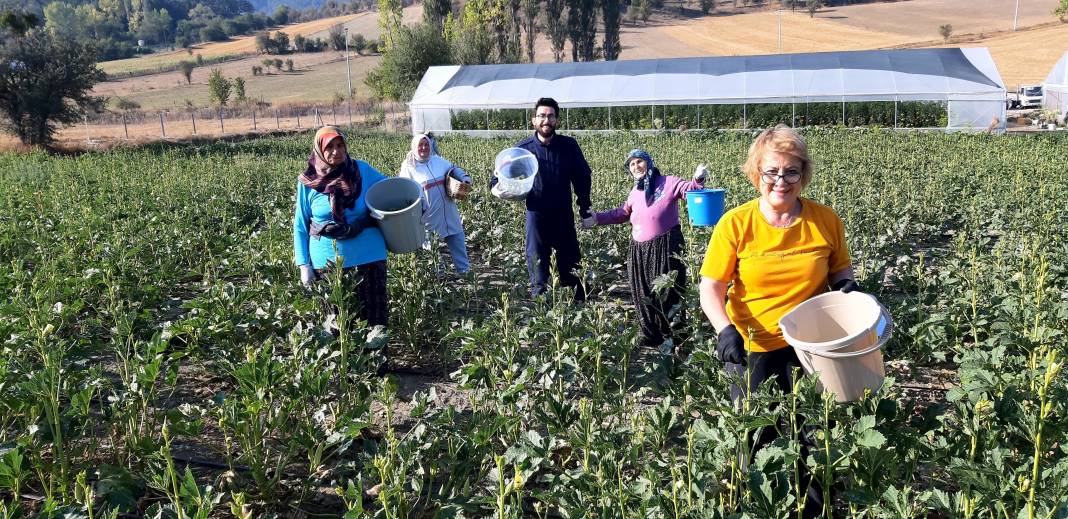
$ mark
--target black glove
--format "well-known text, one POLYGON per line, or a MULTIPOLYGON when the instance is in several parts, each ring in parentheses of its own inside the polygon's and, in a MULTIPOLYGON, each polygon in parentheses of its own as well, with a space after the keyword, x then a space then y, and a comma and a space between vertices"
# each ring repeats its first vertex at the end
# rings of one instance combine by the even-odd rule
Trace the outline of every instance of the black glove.
POLYGON ((722 330, 718 335, 718 341, 716 349, 717 357, 722 362, 746 365, 746 353, 744 349, 744 340, 733 324, 731 324, 722 330))
POLYGON ((368 216, 356 219, 352 224, 340 224, 333 222, 319 223, 313 222, 309 231, 312 236, 320 236, 328 238, 343 240, 353 238, 360 234, 365 229, 376 224, 375 220, 368 216))
POLYGON ((832 290, 838 290, 844 293, 848 293, 855 290, 859 290, 859 285, 853 279, 849 278, 845 278, 838 281, 834 283, 831 287, 832 290))
POLYGON ((589 218, 592 216, 592 212, 588 209, 580 209, 579 213, 580 217, 580 219, 584 220, 589 218))

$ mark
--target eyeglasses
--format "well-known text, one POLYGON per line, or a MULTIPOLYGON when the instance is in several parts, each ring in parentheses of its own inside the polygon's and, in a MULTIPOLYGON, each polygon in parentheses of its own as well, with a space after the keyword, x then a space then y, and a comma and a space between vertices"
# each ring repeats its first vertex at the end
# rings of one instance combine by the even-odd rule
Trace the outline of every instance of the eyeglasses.
POLYGON ((780 178, 788 184, 796 184, 802 179, 802 173, 794 169, 790 169, 776 175, 775 170, 772 170, 762 172, 761 177, 764 183, 771 185, 775 185, 780 178))
POLYGON ((557 116, 554 114, 536 114, 533 118, 540 120, 556 120, 557 116))

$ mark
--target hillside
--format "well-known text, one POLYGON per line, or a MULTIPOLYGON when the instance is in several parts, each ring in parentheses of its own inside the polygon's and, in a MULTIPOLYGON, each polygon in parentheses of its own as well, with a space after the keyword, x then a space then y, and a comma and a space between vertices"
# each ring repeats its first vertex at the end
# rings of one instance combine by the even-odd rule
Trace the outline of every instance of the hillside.
MULTIPOLYGON (((1037 0, 1021 3, 1017 31, 1011 32, 1014 0, 989 0, 977 9, 971 0, 910 0, 895 2, 865 4, 823 9, 812 17, 801 11, 781 13, 783 52, 800 52, 946 46, 989 46, 1007 87, 1042 80, 1068 44, 1068 24, 1054 23, 1050 13, 1058 0, 1037 0), (947 44, 938 37, 937 26, 947 23, 954 25, 954 35, 947 44)), ((774 10, 760 10, 726 15, 730 1, 723 1, 711 16, 684 17, 674 8, 658 12, 645 24, 624 24, 621 29, 622 59, 719 55, 765 54, 778 52, 778 13, 774 10)), ((219 65, 227 76, 245 76, 250 96, 267 102, 328 101, 345 88, 345 66, 341 53, 298 54, 282 57, 294 60, 298 72, 253 77, 249 71, 261 60, 251 36, 197 47, 193 52, 207 57, 250 54, 245 58, 219 65)), ((99 84, 95 93, 134 100, 147 109, 164 109, 184 105, 186 99, 198 104, 207 100, 205 78, 210 67, 196 69, 190 86, 176 71, 99 84)), ((375 13, 367 12, 282 27, 287 34, 326 38, 328 28, 339 23, 372 39, 380 34, 375 13)), ((190 58, 184 51, 100 64, 103 70, 113 72, 170 63, 190 58)), ((380 56, 359 56, 350 61, 356 93, 366 92, 361 79, 376 66, 380 56)), ((541 35, 535 60, 546 63, 553 60, 549 42, 541 35)), ((409 6, 404 13, 405 23, 416 23, 421 16, 421 6, 409 6)))

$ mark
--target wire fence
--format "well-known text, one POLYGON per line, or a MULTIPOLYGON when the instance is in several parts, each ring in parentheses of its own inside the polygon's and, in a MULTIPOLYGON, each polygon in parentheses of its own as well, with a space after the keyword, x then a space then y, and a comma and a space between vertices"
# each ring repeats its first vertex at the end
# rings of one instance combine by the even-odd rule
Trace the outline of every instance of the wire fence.
POLYGON ((326 124, 392 131, 410 131, 410 118, 405 105, 398 103, 353 102, 330 105, 312 106, 251 107, 227 107, 153 111, 107 112, 84 114, 82 123, 63 129, 59 135, 63 141, 95 147, 106 147, 117 144, 145 142, 159 140, 182 140, 196 138, 209 138, 281 131, 298 131, 317 128, 326 124))

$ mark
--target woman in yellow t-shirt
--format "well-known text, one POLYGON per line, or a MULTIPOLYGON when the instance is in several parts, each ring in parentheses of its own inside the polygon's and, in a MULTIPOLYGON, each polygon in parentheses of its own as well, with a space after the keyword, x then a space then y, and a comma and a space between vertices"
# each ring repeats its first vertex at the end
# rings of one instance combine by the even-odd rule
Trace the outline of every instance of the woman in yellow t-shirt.
MULTIPOLYGON (((768 379, 774 379, 781 391, 790 392, 792 367, 800 365, 795 351, 784 340, 777 321, 798 304, 831 288, 848 292, 857 289, 845 240, 843 223, 831 208, 799 196, 812 177, 812 166, 804 140, 791 128, 780 125, 762 132, 751 145, 743 170, 761 196, 726 213, 717 224, 710 241, 701 269, 700 298, 702 309, 718 333, 717 356, 745 387, 733 384, 730 392, 736 401, 768 379)), ((775 438, 774 429, 767 427, 757 441, 754 450, 775 438)), ((817 509, 816 502, 805 507, 817 509)))

